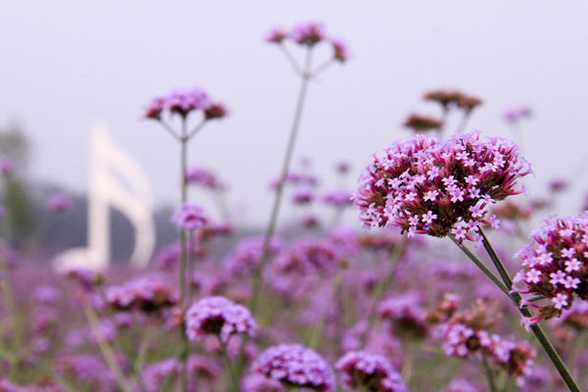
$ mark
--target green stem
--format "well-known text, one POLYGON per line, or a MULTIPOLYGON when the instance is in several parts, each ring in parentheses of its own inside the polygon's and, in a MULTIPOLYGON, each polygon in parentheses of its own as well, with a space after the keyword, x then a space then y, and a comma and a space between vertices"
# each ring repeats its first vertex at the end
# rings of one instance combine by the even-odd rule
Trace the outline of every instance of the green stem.
POLYGON ((389 274, 381 281, 378 284, 375 288, 373 294, 373 299, 368 316, 368 325, 365 331, 361 337, 361 344, 363 348, 367 343, 370 335, 377 321, 377 308, 384 295, 391 285, 396 275, 396 271, 403 253, 406 246, 407 238, 402 236, 402 239, 397 243, 391 256, 392 266, 389 274))
POLYGON ((498 392, 498 388, 496 384, 494 373, 490 366, 488 362, 485 354, 482 354, 482 363, 485 373, 488 385, 490 392, 498 392))
POLYGON ((281 173, 279 178, 275 192, 275 196, 268 224, 264 236, 262 254, 254 275, 250 303, 251 312, 255 315, 257 311, 260 294, 262 290, 262 279, 263 271, 269 259, 270 247, 276 228, 284 191, 285 185, 289 172, 295 146, 301 122, 303 110, 309 82, 311 77, 310 73, 312 60, 312 52, 309 48, 307 52, 305 69, 301 77, 301 83, 292 126, 286 151, 282 165, 281 173))
MULTIPOLYGON (((575 392, 580 392, 580 389, 570 372, 567 366, 555 348, 552 343, 539 324, 532 324, 531 330, 541 345, 559 373, 562 379, 570 391, 575 392)), ((497 255, 487 238, 480 228, 480 232, 483 241, 484 247, 492 260, 503 279, 504 284, 510 293, 512 290, 512 280, 504 264, 497 255)), ((532 312, 525 306, 520 308, 521 297, 518 292, 513 292, 510 296, 523 316, 527 318, 532 317, 532 312)))
POLYGON ((124 375, 117 361, 114 351, 108 342, 100 329, 97 315, 92 306, 84 299, 83 309, 90 328, 94 335, 98 346, 103 358, 107 365, 114 375, 120 388, 125 392, 132 392, 132 389, 124 375))

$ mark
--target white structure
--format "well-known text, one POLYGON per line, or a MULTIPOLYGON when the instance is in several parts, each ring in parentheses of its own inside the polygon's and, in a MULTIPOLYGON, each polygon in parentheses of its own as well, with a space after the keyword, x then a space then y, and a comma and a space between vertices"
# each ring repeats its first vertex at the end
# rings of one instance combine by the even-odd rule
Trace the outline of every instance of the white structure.
POLYGON ((106 129, 102 128, 96 128, 91 131, 89 159, 88 216, 88 246, 84 248, 76 248, 68 250, 58 255, 54 261, 54 266, 60 271, 66 271, 75 268, 84 268, 96 270, 102 270, 107 268, 111 257, 110 234, 110 207, 115 208, 126 216, 134 229, 135 237, 134 249, 130 261, 137 266, 143 266, 150 260, 155 244, 155 235, 152 211, 153 199, 148 179, 137 163, 129 157, 126 153, 115 146, 106 129))

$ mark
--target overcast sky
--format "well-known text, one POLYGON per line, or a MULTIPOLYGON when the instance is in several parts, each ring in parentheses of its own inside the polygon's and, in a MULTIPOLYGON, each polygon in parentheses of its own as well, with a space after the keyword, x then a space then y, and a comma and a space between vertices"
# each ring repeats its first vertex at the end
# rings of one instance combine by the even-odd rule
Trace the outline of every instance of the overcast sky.
MULTIPOLYGON (((537 113, 524 129, 524 149, 537 174, 529 183, 532 189, 554 176, 567 175, 587 152, 588 64, 588 2, 520 0, 471 1, 313 0, 186 1, 114 0, 89 1, 67 0, 41 1, 4 1, 0 11, 0 124, 18 120, 35 142, 34 176, 54 180, 76 190, 86 189, 86 155, 88 131, 93 124, 107 124, 116 142, 127 150, 149 173, 159 202, 174 202, 177 198, 177 145, 157 125, 139 120, 141 110, 151 97, 179 88, 201 86, 231 107, 231 118, 206 128, 191 145, 191 163, 216 169, 232 186, 231 203, 242 219, 265 220, 269 209, 268 178, 276 176, 284 150, 297 90, 297 81, 281 53, 261 40, 273 25, 287 26, 310 19, 323 21, 331 33, 348 41, 353 57, 347 65, 330 69, 311 89, 296 155, 311 157, 318 172, 327 173, 336 161, 347 158, 357 170, 366 163, 369 155, 408 133, 399 125, 412 110, 435 114, 435 107, 419 102, 424 90, 439 87, 457 87, 482 97, 486 103, 469 124, 487 134, 509 135, 501 116, 507 107, 528 103, 537 113)), ((577 185, 578 192, 588 189, 588 175, 583 175, 577 185)))

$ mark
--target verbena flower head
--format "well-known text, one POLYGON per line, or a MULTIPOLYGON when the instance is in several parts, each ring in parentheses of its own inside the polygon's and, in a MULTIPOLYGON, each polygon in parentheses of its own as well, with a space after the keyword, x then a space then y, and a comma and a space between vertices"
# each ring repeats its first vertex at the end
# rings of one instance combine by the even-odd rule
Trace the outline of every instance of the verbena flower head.
POLYGON ((11 161, 5 160, 0 160, 0 175, 5 176, 3 177, 8 177, 12 175, 14 170, 14 167, 11 161))
POLYGON ((48 201, 48 209, 52 212, 60 213, 68 210, 73 207, 73 201, 69 195, 61 193, 58 193, 51 196, 48 201))
POLYGON ((406 128, 413 130, 414 132, 421 133, 432 131, 437 131, 443 126, 443 122, 436 118, 428 116, 417 114, 411 114, 405 121, 403 125, 406 128))
POLYGON ((331 45, 333 49, 333 56, 335 60, 342 63, 346 62, 349 58, 349 50, 347 44, 343 41, 339 39, 335 38, 334 38, 330 40, 331 45))
POLYGON ((418 136, 408 141, 394 144, 379 155, 375 155, 363 175, 360 189, 355 196, 356 205, 360 208, 362 221, 370 227, 397 227, 410 236, 417 234, 426 234, 437 237, 444 237, 450 234, 459 241, 475 238, 480 225, 493 223, 488 210, 489 206, 510 196, 521 193, 520 179, 530 173, 530 168, 513 143, 499 138, 482 139, 476 132, 459 136, 442 143, 433 137, 418 136))
POLYGON ((294 27, 294 29, 290 32, 290 36, 297 44, 311 47, 319 43, 327 38, 326 32, 323 24, 316 22, 304 22, 294 27))
POLYGON ((108 288, 106 292, 106 299, 108 303, 113 309, 121 311, 132 310, 139 310, 149 313, 172 307, 178 303, 177 294, 173 285, 169 284, 166 279, 156 276, 147 276, 133 279, 121 285, 108 288))
POLYGON ((336 364, 336 368, 342 375, 343 382, 348 389, 352 390, 366 390, 376 392, 406 392, 407 389, 399 374, 392 366, 385 357, 378 355, 360 351, 358 352, 350 352, 344 355, 336 364))
POLYGON ((352 193, 345 191, 332 191, 327 193, 323 197, 323 201, 326 205, 334 207, 339 209, 348 207, 353 205, 353 197, 352 193))
POLYGON ((252 366, 252 372, 277 381, 287 387, 294 387, 305 388, 312 391, 329 392, 335 390, 335 377, 332 369, 328 363, 316 352, 303 346, 296 344, 283 344, 271 347, 261 354, 255 361, 252 366))
POLYGON ((224 186, 213 172, 207 169, 199 167, 192 167, 188 168, 185 174, 185 180, 187 184, 200 186, 207 189, 214 190, 218 190, 223 189, 224 186))
POLYGON ((288 38, 288 33, 285 29, 277 27, 271 30, 267 35, 265 39, 266 39, 266 42, 276 44, 281 44, 284 40, 288 38))
POLYGON ((514 125, 518 125, 522 120, 529 119, 533 114, 531 109, 527 106, 521 106, 519 107, 515 107, 506 111, 504 114, 504 118, 507 123, 514 125))
POLYGON ((419 296, 412 293, 392 297, 383 301, 378 307, 378 313, 381 318, 386 320, 390 320, 393 326, 395 333, 400 336, 410 336, 418 338, 426 337, 428 333, 427 317, 427 313, 423 307, 419 296))
POLYGON ((525 297, 538 297, 545 300, 533 302, 532 307, 539 309, 539 314, 530 321, 534 322, 561 315, 562 311, 570 308, 574 302, 575 296, 584 300, 588 299, 588 215, 584 214, 577 217, 559 218, 548 219, 543 226, 532 234, 530 243, 517 254, 522 261, 522 269, 514 278, 515 283, 525 297))
POLYGON ((148 392, 154 392, 161 391, 164 386, 174 381, 179 376, 182 366, 182 365, 176 358, 169 358, 149 365, 141 371, 141 377, 145 387, 148 392))
POLYGON ((177 226, 183 230, 190 231, 198 229, 204 226, 208 221, 204 214, 204 211, 198 206, 190 204, 186 204, 181 207, 175 212, 173 217, 173 221, 177 226))
POLYGON ((143 116, 147 119, 161 121, 166 116, 179 116, 185 119, 192 113, 202 112, 204 120, 209 120, 222 118, 226 116, 228 112, 224 104, 212 100, 206 91, 196 88, 189 90, 179 91, 173 92, 165 96, 159 97, 152 99, 145 109, 143 116))
POLYGON ((186 316, 186 332, 189 339, 193 341, 198 340, 207 335, 214 335, 219 337, 222 342, 227 343, 232 336, 238 334, 246 335, 252 337, 255 335, 256 323, 248 309, 223 297, 207 297, 193 304, 188 310, 186 316))

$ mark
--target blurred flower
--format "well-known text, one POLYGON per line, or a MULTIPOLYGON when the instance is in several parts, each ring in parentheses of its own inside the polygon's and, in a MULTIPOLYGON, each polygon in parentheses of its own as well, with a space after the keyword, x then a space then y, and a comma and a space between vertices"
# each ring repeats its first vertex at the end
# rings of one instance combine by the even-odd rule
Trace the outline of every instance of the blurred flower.
POLYGON ((296 205, 306 205, 311 204, 314 200, 314 193, 309 189, 300 189, 296 190, 292 197, 292 203, 296 205))
POLYGON ((0 175, 7 177, 13 174, 14 168, 13 163, 7 160, 0 160, 0 175))
POLYGON ((325 194, 322 199, 325 204, 337 208, 343 208, 348 207, 353 205, 353 194, 349 192, 343 191, 332 191, 325 194))
POLYGON ((141 370, 141 374, 142 382, 148 392, 156 392, 161 391, 164 386, 174 381, 178 377, 181 370, 181 364, 176 358, 169 358, 150 365, 141 370))
POLYGON ((333 48, 334 58, 335 60, 342 63, 346 62, 349 58, 349 50, 345 42, 339 39, 334 38, 330 40, 332 48, 333 48))
POLYGON ((480 392, 479 390, 467 381, 463 379, 457 379, 451 382, 451 383, 445 391, 446 392, 480 392))
POLYGON ((530 172, 529 164, 519 155, 517 147, 504 139, 496 138, 482 140, 476 132, 453 138, 442 144, 432 137, 418 136, 412 140, 395 144, 379 155, 375 155, 363 175, 360 190, 355 196, 355 201, 361 212, 361 218, 366 225, 373 227, 399 227, 411 237, 418 233, 442 238, 450 234, 458 241, 477 238, 478 225, 492 223, 487 211, 489 205, 521 192, 518 181, 530 172))
POLYGON ((173 222, 180 228, 187 231, 192 231, 202 227, 207 223, 207 219, 204 214, 204 211, 198 206, 189 204, 185 204, 178 209, 174 214, 173 218, 173 222))
POLYGON ((406 335, 418 338, 424 338, 428 335, 427 314, 421 304, 421 300, 418 295, 411 293, 406 295, 394 296, 385 300, 378 306, 378 314, 383 319, 391 321, 395 332, 398 336, 406 335))
POLYGON ((442 121, 432 117, 423 115, 415 114, 411 114, 404 123, 404 127, 408 128, 416 132, 426 132, 434 130, 439 130, 443 125, 442 121))
POLYGON ((291 31, 290 36, 296 43, 310 47, 315 45, 326 39, 326 33, 324 27, 321 23, 313 22, 306 22, 298 25, 291 31))
POLYGON ((48 208, 50 212, 60 213, 68 210, 73 207, 73 201, 69 195, 61 193, 58 193, 51 196, 48 201, 48 208))
POLYGON ((110 306, 115 309, 124 311, 137 309, 149 313, 172 307, 178 303, 177 294, 173 285, 169 284, 164 278, 156 276, 147 276, 149 277, 135 278, 121 285, 108 288, 106 292, 106 298, 110 306))
POLYGON ((554 193, 559 193, 564 191, 569 187, 569 183, 566 179, 562 178, 555 178, 550 181, 548 185, 551 192, 554 193))
POLYGON ((228 115, 228 110, 224 104, 220 102, 213 102, 206 106, 204 110, 204 117, 206 120, 221 119, 228 115))
POLYGON ((191 167, 186 171, 185 178, 186 183, 190 185, 197 185, 207 189, 214 190, 221 190, 223 187, 223 185, 215 175, 213 172, 207 169, 198 167, 191 167))
POLYGON ((394 370, 386 358, 382 356, 359 351, 346 353, 336 364, 336 369, 341 372, 345 386, 352 390, 365 390, 381 392, 406 392, 407 389, 398 372, 394 370))
POLYGON ((532 115, 532 111, 529 107, 525 106, 516 107, 508 110, 504 113, 504 118, 506 122, 513 125, 517 125, 521 120, 530 118, 532 115))
POLYGON ((288 36, 288 32, 285 30, 281 28, 273 28, 268 34, 266 37, 266 42, 276 44, 281 44, 288 36))
POLYGON ((282 345, 273 346, 268 349, 259 356, 252 365, 252 372, 273 380, 278 381, 285 387, 294 387, 303 388, 314 391, 327 392, 335 391, 335 377, 333 371, 328 363, 318 354, 314 351, 303 346, 295 344, 280 344, 282 345))
POLYGON ((223 297, 207 297, 196 302, 187 310, 186 319, 186 332, 190 340, 194 341, 199 339, 206 335, 217 335, 221 341, 226 344, 233 335, 238 334, 242 334, 253 337, 256 329, 256 324, 248 309, 241 305, 236 304, 229 300, 223 297))
POLYGON ((462 97, 462 93, 457 90, 450 90, 440 89, 438 90, 433 90, 426 93, 423 97, 424 100, 434 102, 439 104, 442 108, 447 109, 452 105, 457 105, 462 97))

